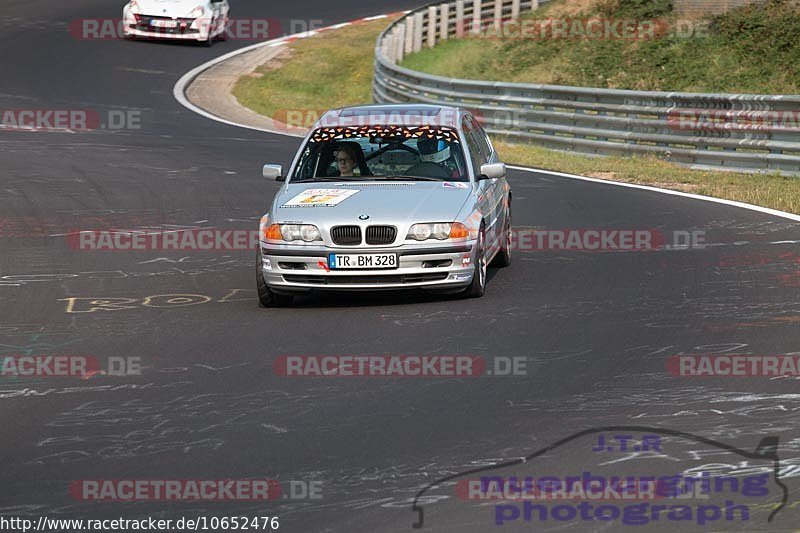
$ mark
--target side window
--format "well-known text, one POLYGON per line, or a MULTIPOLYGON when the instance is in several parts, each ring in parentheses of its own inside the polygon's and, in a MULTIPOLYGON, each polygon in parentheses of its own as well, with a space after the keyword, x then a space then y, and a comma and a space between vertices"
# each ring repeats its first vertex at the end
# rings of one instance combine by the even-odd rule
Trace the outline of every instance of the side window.
POLYGON ((480 166, 486 162, 482 157, 481 150, 475 138, 475 132, 473 124, 465 117, 462 122, 462 128, 464 132, 465 141, 470 153, 470 157, 476 177, 480 172, 480 166))
POLYGON ((485 154, 486 161, 488 162, 494 150, 489 139, 487 134, 478 122, 473 118, 474 130, 476 134, 476 139, 483 154, 485 154))

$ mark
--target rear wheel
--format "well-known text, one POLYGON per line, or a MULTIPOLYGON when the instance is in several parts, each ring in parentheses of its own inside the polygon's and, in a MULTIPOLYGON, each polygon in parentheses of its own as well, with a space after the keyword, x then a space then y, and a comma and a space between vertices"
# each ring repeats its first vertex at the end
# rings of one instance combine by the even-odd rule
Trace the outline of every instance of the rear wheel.
POLYGON ((293 302, 293 297, 289 295, 278 294, 270 290, 264 279, 262 268, 262 258, 260 250, 257 254, 256 270, 257 284, 257 290, 260 307, 266 308, 271 307, 283 307, 290 306, 293 302))
POLYGON ((487 277, 487 262, 485 254, 485 231, 483 225, 479 233, 478 240, 476 244, 476 255, 473 278, 471 283, 464 291, 463 295, 468 298, 478 298, 484 295, 487 277))

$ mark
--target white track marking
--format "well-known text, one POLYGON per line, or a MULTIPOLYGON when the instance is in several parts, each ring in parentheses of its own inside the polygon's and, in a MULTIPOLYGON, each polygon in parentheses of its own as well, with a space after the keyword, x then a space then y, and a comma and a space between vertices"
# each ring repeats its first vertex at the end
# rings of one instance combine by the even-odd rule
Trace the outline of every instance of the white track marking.
POLYGON ((517 166, 508 165, 508 168, 522 171, 539 173, 602 184, 645 190, 658 193, 688 198, 731 206, 754 211, 791 220, 800 222, 800 215, 794 214, 773 209, 754 205, 741 202, 676 191, 643 185, 618 182, 553 171, 517 166))

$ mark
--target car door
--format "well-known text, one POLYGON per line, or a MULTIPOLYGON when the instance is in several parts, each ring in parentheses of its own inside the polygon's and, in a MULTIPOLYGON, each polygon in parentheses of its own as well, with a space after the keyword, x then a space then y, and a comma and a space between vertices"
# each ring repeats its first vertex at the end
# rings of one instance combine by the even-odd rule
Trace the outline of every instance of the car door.
MULTIPOLYGON (((496 180, 496 186, 494 190, 494 197, 498 211, 499 220, 497 230, 501 242, 505 242, 507 237, 504 233, 504 229, 508 227, 511 210, 510 204, 511 198, 511 188, 506 176, 496 180)), ((485 145, 490 153, 489 163, 499 163, 501 161, 488 135, 479 123, 476 120, 478 130, 485 145)))
MULTIPOLYGON (((468 115, 462 119, 462 129, 464 133, 464 141, 469 153, 470 161, 476 180, 480 175, 480 168, 485 162, 481 156, 481 152, 473 133, 473 126, 468 115)), ((490 238, 491 224, 491 198, 488 190, 490 185, 488 180, 477 181, 478 192, 477 195, 477 206, 486 223, 486 238, 488 243, 490 238)))
MULTIPOLYGON (((502 241, 505 221, 504 196, 504 179, 480 180, 481 192, 485 197, 485 202, 482 208, 486 221, 486 237, 492 254, 502 241)), ((476 154, 472 157, 476 175, 480 174, 480 165, 487 163, 497 162, 498 158, 484 131, 476 120, 471 116, 467 116, 466 119, 469 126, 465 130, 471 142, 470 153, 474 145, 476 154)))

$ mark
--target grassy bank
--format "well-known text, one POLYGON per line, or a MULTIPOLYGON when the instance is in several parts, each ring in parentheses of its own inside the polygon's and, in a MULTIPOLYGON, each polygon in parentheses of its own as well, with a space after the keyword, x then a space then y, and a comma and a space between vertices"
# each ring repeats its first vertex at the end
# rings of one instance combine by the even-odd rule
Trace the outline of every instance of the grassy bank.
POLYGON ((313 117, 316 112, 354 104, 371 102, 371 89, 375 43, 378 35, 389 23, 385 18, 324 33, 317 37, 298 40, 288 48, 288 56, 282 56, 275 62, 259 67, 253 76, 242 78, 236 86, 233 94, 242 104, 264 115, 282 120, 288 116, 313 117))
MULTIPOLYGON (((278 62, 260 67, 254 76, 242 78, 233 92, 242 104, 265 115, 285 121, 287 110, 298 110, 303 118, 313 118, 319 110, 370 102, 374 47, 377 36, 387 24, 386 19, 329 32, 316 37, 297 41, 289 46, 288 56, 281 57, 278 62)), ((800 214, 800 179, 771 176, 689 170, 654 158, 592 158, 549 150, 529 145, 518 145, 500 141, 496 144, 502 158, 508 163, 579 174, 612 180, 644 184, 745 202, 800 214)))
POLYGON ((514 38, 522 33, 485 31, 475 37, 448 41, 407 57, 402 65, 413 70, 460 78, 645 90, 782 94, 799 94, 800 89, 800 5, 786 0, 771 0, 766 4, 740 8, 720 16, 687 20, 676 16, 669 0, 556 0, 526 15, 528 28, 535 28, 534 21, 545 24, 551 20, 567 21, 570 29, 555 38, 552 30, 526 34, 529 38, 514 38), (601 38, 583 38, 579 30, 588 28, 586 20, 637 21, 633 28, 645 28, 639 34, 641 38, 601 38), (656 28, 649 33, 644 25, 653 22, 656 28))

